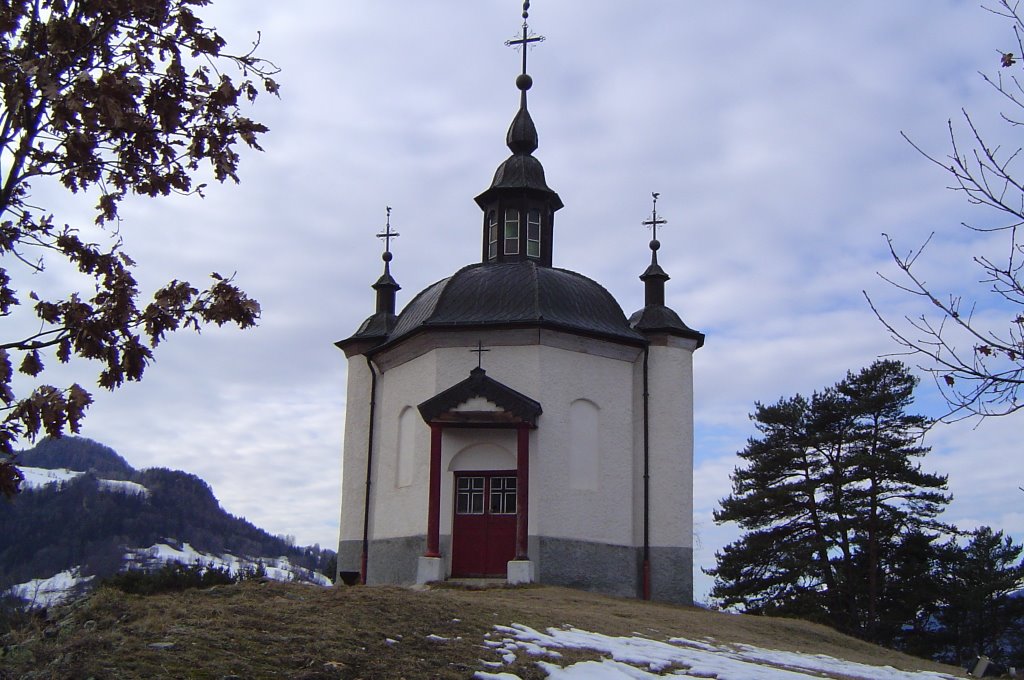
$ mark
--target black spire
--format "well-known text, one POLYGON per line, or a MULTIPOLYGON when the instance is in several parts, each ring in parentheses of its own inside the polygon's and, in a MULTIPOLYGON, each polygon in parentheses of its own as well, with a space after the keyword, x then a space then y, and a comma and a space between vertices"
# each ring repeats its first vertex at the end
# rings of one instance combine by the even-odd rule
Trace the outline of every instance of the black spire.
POLYGON ((390 272, 390 263, 393 259, 393 255, 390 250, 390 240, 401 235, 391 229, 390 220, 391 206, 386 206, 387 217, 385 230, 375 235, 385 241, 385 250, 381 257, 384 262, 384 273, 372 287, 377 291, 376 314, 382 313, 394 316, 396 305, 396 294, 401 288, 390 272))
POLYGON ((533 81, 526 71, 529 46, 542 41, 544 37, 531 34, 527 22, 530 2, 523 2, 522 35, 505 43, 522 50, 522 70, 516 79, 516 86, 521 92, 519 108, 507 132, 506 144, 513 154, 498 167, 490 187, 474 199, 484 212, 482 253, 484 262, 499 262, 532 260, 542 265, 550 266, 552 262, 553 213, 563 206, 558 194, 547 186, 542 165, 532 154, 538 147, 538 131, 527 108, 527 91, 532 87, 533 81))
POLYGON ((399 233, 392 231, 390 223, 391 206, 387 206, 386 228, 375 236, 385 241, 385 250, 381 257, 384 262, 384 272, 372 287, 376 292, 376 308, 374 313, 364 321, 352 336, 335 344, 349 356, 363 352, 385 341, 395 326, 397 319, 395 312, 396 304, 396 294, 401 288, 390 272, 390 263, 393 257, 390 247, 391 239, 398 237, 399 233))
POLYGON ((686 326, 675 311, 665 305, 665 283, 671 278, 658 263, 657 254, 661 244, 657 237, 657 230, 659 226, 667 224, 667 220, 658 216, 656 206, 660 193, 652 192, 653 200, 651 218, 641 223, 652 229, 652 238, 649 244, 651 251, 651 263, 640 277, 645 285, 645 303, 643 308, 632 315, 629 320, 630 326, 650 337, 663 334, 691 339, 697 342, 696 347, 702 347, 705 335, 686 326))
POLYGON ((522 34, 520 38, 506 41, 506 46, 512 46, 520 48, 522 52, 522 70, 516 81, 517 88, 521 91, 520 108, 511 124, 506 137, 506 143, 512 152, 530 154, 538 148, 538 137, 536 129, 527 108, 527 92, 532 86, 533 82, 527 71, 527 57, 530 45, 544 41, 545 37, 530 34, 527 20, 529 15, 528 11, 530 3, 526 1, 523 6, 522 19, 523 17, 522 34))
POLYGON ((660 243, 657 238, 657 229, 659 225, 667 224, 667 220, 658 217, 656 209, 657 200, 660 194, 656 192, 652 192, 653 203, 652 208, 652 215, 649 220, 645 220, 642 224, 652 229, 652 239, 649 245, 652 252, 651 263, 640 278, 645 284, 645 306, 658 305, 664 305, 665 300, 664 285, 670 278, 657 262, 657 252, 660 248, 660 243))

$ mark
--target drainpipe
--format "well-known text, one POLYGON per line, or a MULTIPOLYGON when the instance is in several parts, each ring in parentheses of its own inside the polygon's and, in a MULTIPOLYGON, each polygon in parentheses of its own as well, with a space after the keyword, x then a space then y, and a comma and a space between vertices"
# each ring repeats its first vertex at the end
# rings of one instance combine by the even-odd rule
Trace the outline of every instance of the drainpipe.
POLYGON ((643 477, 643 569, 642 584, 644 600, 651 600, 650 546, 649 539, 649 345, 644 347, 643 372, 643 477))
POLYGON ((360 583, 365 585, 367 580, 368 545, 370 501, 375 420, 377 374, 368 355, 366 359, 371 375, 371 386, 368 433, 367 450, 367 464, 365 478, 364 520, 363 524, 362 545, 360 571, 360 583))

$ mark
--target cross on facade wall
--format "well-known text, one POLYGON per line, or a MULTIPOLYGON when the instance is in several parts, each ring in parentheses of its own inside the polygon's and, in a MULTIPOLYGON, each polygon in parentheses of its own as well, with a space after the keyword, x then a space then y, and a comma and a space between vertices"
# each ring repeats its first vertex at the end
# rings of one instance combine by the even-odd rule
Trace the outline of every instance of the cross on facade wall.
POLYGON ((478 368, 482 368, 482 354, 485 352, 489 352, 490 350, 483 347, 482 341, 478 340, 478 343, 476 348, 469 350, 470 352, 478 354, 478 368))

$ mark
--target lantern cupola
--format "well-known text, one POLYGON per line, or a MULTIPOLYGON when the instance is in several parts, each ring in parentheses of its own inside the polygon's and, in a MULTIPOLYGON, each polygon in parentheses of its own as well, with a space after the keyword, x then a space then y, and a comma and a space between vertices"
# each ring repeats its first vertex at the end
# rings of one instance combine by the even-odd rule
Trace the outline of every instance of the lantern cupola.
POLYGON ((526 72, 527 53, 531 44, 543 41, 543 36, 531 35, 527 22, 529 2, 524 4, 522 31, 521 37, 507 41, 506 45, 518 47, 522 49, 522 72, 516 79, 516 85, 520 92, 520 106, 507 132, 506 143, 512 154, 496 170, 491 186, 474 199, 483 211, 482 240, 482 263, 533 261, 542 266, 552 266, 552 242, 554 213, 563 206, 561 199, 546 183, 543 167, 538 159, 531 154, 538 148, 538 136, 536 127, 527 107, 527 93, 534 81, 526 72))

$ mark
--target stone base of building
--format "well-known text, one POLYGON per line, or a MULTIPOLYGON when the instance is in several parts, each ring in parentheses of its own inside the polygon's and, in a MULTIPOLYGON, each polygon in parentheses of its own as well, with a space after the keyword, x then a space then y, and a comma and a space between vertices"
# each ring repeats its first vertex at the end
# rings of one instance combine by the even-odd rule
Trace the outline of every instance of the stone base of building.
MULTIPOLYGON (((509 562, 508 583, 538 583, 563 586, 610 595, 639 598, 643 595, 643 561, 642 548, 532 535, 529 540, 530 560, 509 562), (530 580, 521 580, 528 572, 530 580)), ((450 536, 441 536, 441 558, 423 558, 427 538, 423 535, 370 541, 367 574, 367 584, 394 584, 405 585, 445 580, 447 576, 447 555, 450 549, 450 536), (426 573, 420 559, 432 560, 426 573)), ((693 603, 693 554, 691 548, 675 547, 651 547, 650 553, 651 594, 652 600, 688 605, 693 603)), ((354 541, 342 547, 339 558, 344 551, 346 569, 352 569, 357 563, 354 541)))
POLYGON ((507 582, 511 585, 518 585, 536 582, 536 570, 533 561, 529 560, 512 560, 507 563, 507 582))

